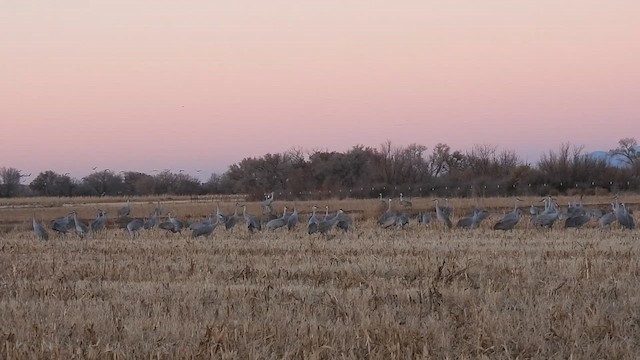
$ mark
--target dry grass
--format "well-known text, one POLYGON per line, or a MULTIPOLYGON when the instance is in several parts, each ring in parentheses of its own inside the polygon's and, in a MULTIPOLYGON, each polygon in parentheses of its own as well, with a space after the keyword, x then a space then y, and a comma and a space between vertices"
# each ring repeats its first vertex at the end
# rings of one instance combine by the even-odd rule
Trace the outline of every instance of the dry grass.
MULTIPOLYGON (((248 235, 241 227, 230 233, 217 229, 212 238, 193 240, 186 235, 170 236, 153 231, 133 241, 124 233, 114 229, 84 242, 72 236, 40 242, 21 226, 0 236, 0 357, 13 358, 213 357, 218 358, 410 358, 636 358, 640 350, 640 250, 638 232, 621 231, 600 232, 593 229, 540 231, 523 226, 511 233, 497 233, 485 227, 471 231, 446 231, 434 224, 430 229, 413 224, 407 229, 383 231, 370 220, 358 221, 355 231, 328 239, 306 236, 301 226, 295 233, 279 232, 248 235)), ((363 214, 374 213, 378 207, 374 201, 331 203, 363 214)), ((202 214, 213 209, 211 204, 180 204, 179 213, 202 214)), ((493 208, 513 206, 513 199, 490 199, 481 206, 493 208)), ((30 220, 32 210, 13 209, 30 220)), ((47 220, 51 214, 37 212, 47 220)), ((424 200, 414 199, 415 208, 424 200)), ((433 205, 425 198, 424 206, 433 205)))

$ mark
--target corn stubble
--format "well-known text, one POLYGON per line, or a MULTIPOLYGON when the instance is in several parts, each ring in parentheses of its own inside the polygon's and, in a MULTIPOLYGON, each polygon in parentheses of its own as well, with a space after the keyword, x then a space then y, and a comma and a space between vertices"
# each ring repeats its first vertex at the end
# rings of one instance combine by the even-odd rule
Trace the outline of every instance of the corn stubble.
POLYGON ((95 239, 80 240, 72 236, 44 241, 35 240, 28 230, 0 234, 0 320, 1 358, 86 358, 143 357, 174 358, 307 358, 312 359, 363 358, 390 359, 399 358, 635 358, 640 351, 640 264, 637 232, 557 229, 546 231, 523 226, 512 232, 493 232, 487 223, 472 231, 446 230, 434 224, 429 228, 412 223, 408 228, 381 230, 373 220, 364 220, 351 233, 335 233, 329 239, 307 235, 301 225, 296 232, 279 231, 249 235, 241 226, 230 233, 218 228, 210 239, 191 239, 188 234, 170 236, 153 230, 132 241, 125 232, 113 229, 95 239))

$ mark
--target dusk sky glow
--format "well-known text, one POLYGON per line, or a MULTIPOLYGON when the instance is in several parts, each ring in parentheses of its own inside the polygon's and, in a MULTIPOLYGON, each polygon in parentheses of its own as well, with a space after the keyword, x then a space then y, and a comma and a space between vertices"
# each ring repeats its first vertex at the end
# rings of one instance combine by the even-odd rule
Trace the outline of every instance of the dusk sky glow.
POLYGON ((80 178, 92 172, 92 168, 151 172, 155 169, 183 169, 203 180, 245 157, 285 151, 293 147, 344 151, 357 144, 376 147, 388 139, 398 146, 418 143, 428 147, 427 154, 439 141, 464 152, 474 144, 491 144, 513 150, 528 162, 568 141, 589 151, 613 149, 621 137, 640 137, 640 1, 623 1, 423 1, 222 1, 51 1, 7 0, 0 2, 0 124, 0 166, 12 166, 34 175, 48 169, 80 178))

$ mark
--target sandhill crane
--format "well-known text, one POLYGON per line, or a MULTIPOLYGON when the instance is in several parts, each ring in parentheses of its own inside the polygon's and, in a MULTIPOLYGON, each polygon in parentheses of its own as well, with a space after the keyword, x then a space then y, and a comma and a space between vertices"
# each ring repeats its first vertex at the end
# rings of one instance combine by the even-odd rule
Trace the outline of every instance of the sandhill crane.
POLYGON ((322 233, 320 234, 326 235, 337 222, 338 222, 343 211, 341 208, 340 210, 338 210, 335 216, 333 216, 328 220, 324 220, 319 223, 318 226, 317 232, 322 233))
POLYGON ((568 204, 567 211, 567 217, 572 217, 586 214, 586 210, 582 205, 582 204, 577 202, 573 203, 569 202, 568 204))
POLYGON ((143 228, 146 230, 150 230, 158 226, 159 220, 158 221, 158 216, 159 214, 155 211, 154 211, 151 216, 150 218, 145 221, 144 220, 143 228))
POLYGON ((323 219, 325 221, 330 220, 333 216, 329 214, 329 207, 327 204, 325 207, 325 215, 323 219))
POLYGON ((388 205, 387 209, 383 215, 379 218, 378 223, 380 225, 384 228, 387 228, 392 226, 396 224, 396 216, 391 209, 392 198, 388 198, 388 205))
POLYGON ((84 238, 84 236, 88 231, 88 227, 77 218, 77 214, 74 210, 73 215, 75 224, 75 228, 76 232, 80 237, 80 238, 84 238))
POLYGON ((171 213, 168 213, 168 220, 160 223, 158 226, 160 229, 172 232, 173 233, 180 233, 184 227, 184 223, 181 221, 173 217, 171 213))
POLYGON ((516 226, 520 219, 521 212, 518 208, 518 202, 522 200, 516 197, 513 211, 504 215, 493 227, 494 230, 504 230, 502 231, 512 230, 516 226))
POLYGON ((569 216, 569 217, 566 218, 564 225, 565 228, 574 228, 579 229, 590 221, 592 217, 592 215, 584 213, 580 214, 580 213, 569 216))
POLYGON ((612 211, 605 214, 601 216, 598 220, 599 229, 603 230, 605 228, 610 227, 610 223, 611 224, 617 220, 615 212, 615 205, 611 202, 612 211))
POLYGON ((271 192, 271 193, 265 196, 265 200, 262 202, 263 212, 264 213, 271 213, 272 211, 272 206, 274 199, 274 192, 271 192))
POLYGON ((99 209, 96 219, 92 220, 89 225, 90 230, 94 233, 97 232, 106 228, 107 218, 107 212, 100 210, 99 209))
POLYGON ((627 209, 624 203, 622 203, 621 206, 623 210, 624 218, 625 218, 623 222, 620 222, 620 220, 618 220, 621 224, 621 225, 627 229, 631 229, 629 230, 635 229, 635 222, 633 217, 631 211, 627 209))
POLYGON ((432 219, 432 215, 428 212, 424 211, 426 212, 419 212, 417 216, 417 222, 420 224, 428 225, 431 221, 432 219))
POLYGON ((442 209, 439 205, 439 199, 434 199, 435 203, 436 213, 437 220, 444 224, 449 228, 452 228, 452 223, 450 219, 449 218, 449 214, 442 209))
POLYGON ((450 218, 453 217, 453 207, 450 206, 448 198, 445 198, 445 206, 440 206, 442 213, 446 215, 446 217, 450 218))
POLYGON ((172 232, 173 233, 177 233, 181 231, 177 229, 172 222, 167 220, 160 223, 158 226, 160 229, 172 232))
POLYGON ((338 217, 338 221, 335 226, 340 229, 346 232, 347 231, 352 228, 353 224, 353 218, 348 214, 343 212, 343 213, 335 216, 338 217))
POLYGON ((48 233, 44 227, 36 220, 35 216, 34 214, 32 221, 33 230, 36 237, 42 240, 48 240, 49 238, 48 233))
MULTIPOLYGON (((226 223, 228 216, 221 212, 220 209, 219 205, 219 201, 217 201, 216 204, 216 217, 222 220, 223 223, 226 223)), ((237 211, 238 204, 237 202, 236 205, 236 209, 237 211)))
POLYGON ((555 222, 559 217, 560 213, 559 212, 556 204, 551 197, 549 197, 544 199, 545 205, 545 210, 534 219, 533 224, 537 226, 551 229, 555 222))
POLYGON ((168 219, 171 223, 176 231, 174 232, 181 232, 182 230, 185 226, 184 222, 174 217, 173 217, 171 213, 168 214, 169 219, 168 219))
POLYGON ((635 224, 634 220, 632 216, 626 208, 625 203, 619 203, 617 196, 615 198, 616 200, 614 208, 614 212, 617 220, 623 228, 628 229, 635 229, 635 224))
POLYGON ((60 218, 56 218, 50 222, 50 226, 52 230, 60 234, 65 234, 71 229, 75 228, 75 224, 73 221, 73 213, 69 213, 67 216, 60 218))
POLYGON ((139 236, 139 230, 143 228, 145 222, 141 219, 137 218, 129 222, 126 227, 132 239, 133 239, 137 236, 139 236))
POLYGON ((217 217, 215 224, 210 217, 206 220, 198 224, 192 228, 192 238, 196 238, 201 236, 208 237, 212 234, 215 229, 220 222, 221 218, 222 217, 218 216, 217 217))
POLYGON ((288 218, 286 214, 287 210, 287 207, 285 205, 282 217, 272 220, 269 221, 266 225, 267 230, 275 230, 286 225, 287 225, 287 220, 288 218))
POLYGON ((127 201, 125 205, 118 210, 118 216, 120 217, 124 217, 129 216, 131 212, 131 208, 130 201, 128 198, 127 201))
POLYGON ((313 206, 312 209, 312 213, 308 220, 307 230, 308 234, 313 234, 313 233, 317 232, 318 224, 319 224, 319 220, 316 215, 317 206, 313 206))
POLYGON ((479 221, 479 213, 480 213, 478 209, 474 209, 472 215, 459 219, 457 223, 456 222, 456 227, 465 229, 474 228, 479 221))
MULTIPOLYGON (((235 226, 237 223, 239 219, 238 210, 238 203, 236 203, 233 215, 227 217, 223 217, 226 231, 227 230, 232 230, 235 226)), ((221 215, 217 216, 220 217, 220 216, 221 215)))
POLYGON ((490 214, 489 211, 482 209, 475 208, 477 209, 475 209, 477 212, 477 219, 476 226, 479 226, 481 222, 488 218, 489 218, 490 214))
POLYGON ((403 193, 400 193, 399 202, 403 207, 410 207, 412 206, 412 202, 403 198, 403 193))
POLYGON ((248 230, 253 233, 255 230, 259 231, 262 229, 262 225, 260 221, 257 218, 246 213, 246 204, 242 204, 243 210, 243 216, 248 230))
POLYGON ((396 227, 402 227, 408 224, 409 222, 409 218, 408 214, 404 213, 397 213, 395 217, 395 223, 396 227))
POLYGON ((535 204, 531 204, 530 209, 529 207, 529 212, 531 216, 536 216, 540 214, 541 212, 542 211, 538 208, 533 205, 535 204))
POLYGON ((299 215, 296 207, 294 205, 294 210, 292 214, 288 217, 287 222, 287 227, 290 232, 297 224, 299 220, 299 215))

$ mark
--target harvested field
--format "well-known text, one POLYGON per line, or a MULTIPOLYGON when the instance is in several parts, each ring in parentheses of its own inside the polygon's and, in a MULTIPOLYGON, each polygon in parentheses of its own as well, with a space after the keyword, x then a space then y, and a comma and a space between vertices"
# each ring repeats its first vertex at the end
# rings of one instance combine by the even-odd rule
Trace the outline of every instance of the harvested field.
MULTIPOLYGON (((532 228, 525 217, 513 232, 494 232, 488 224, 514 203, 512 199, 489 199, 483 205, 498 214, 477 230, 447 230, 436 224, 426 227, 413 223, 403 229, 380 229, 372 218, 380 208, 374 200, 335 202, 329 205, 358 213, 355 229, 347 233, 335 233, 329 238, 307 235, 302 224, 293 232, 279 231, 250 234, 241 226, 228 233, 219 227, 210 238, 193 239, 187 234, 167 234, 155 229, 132 241, 124 231, 113 228, 82 241, 72 234, 43 241, 36 240, 29 229, 32 213, 45 220, 68 212, 69 208, 25 209, 16 207, 0 211, 3 220, 17 224, 0 235, 0 334, 3 358, 91 358, 138 357, 171 358, 195 357, 234 358, 448 358, 636 358, 640 350, 640 241, 638 231, 626 231, 614 226, 609 232, 590 228, 578 230, 555 228, 551 231, 532 228)), ((180 204, 179 213, 198 217, 213 209, 210 204, 180 204)), ((414 199, 414 208, 433 206, 429 199, 414 199)), ((452 200, 463 213, 474 201, 452 200)), ((136 207, 142 216, 153 207, 152 201, 143 208, 136 207)), ((608 198, 586 200, 607 205, 608 198)), ((85 218, 89 218, 94 205, 87 204, 85 218)), ((298 203, 299 208, 308 210, 310 204, 298 203)), ((254 213, 259 205, 250 204, 254 213)), ((232 205, 223 204, 226 212, 232 205)))

